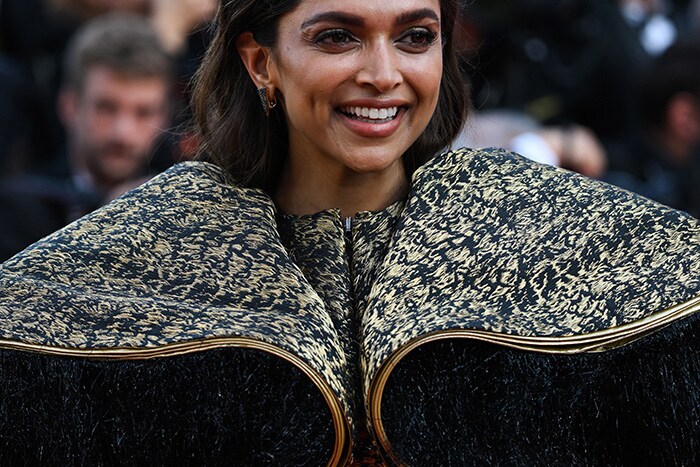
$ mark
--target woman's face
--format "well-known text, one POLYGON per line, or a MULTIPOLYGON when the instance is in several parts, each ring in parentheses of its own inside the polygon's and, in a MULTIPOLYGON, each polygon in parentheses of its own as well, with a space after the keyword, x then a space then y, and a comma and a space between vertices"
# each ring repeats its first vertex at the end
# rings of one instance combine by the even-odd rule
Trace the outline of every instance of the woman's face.
POLYGON ((277 43, 272 52, 270 66, 270 78, 283 97, 283 106, 289 129, 290 157, 334 173, 350 170, 361 173, 383 171, 401 164, 401 157, 426 127, 437 104, 442 73, 442 50, 439 0, 303 0, 298 7, 280 20, 277 43))

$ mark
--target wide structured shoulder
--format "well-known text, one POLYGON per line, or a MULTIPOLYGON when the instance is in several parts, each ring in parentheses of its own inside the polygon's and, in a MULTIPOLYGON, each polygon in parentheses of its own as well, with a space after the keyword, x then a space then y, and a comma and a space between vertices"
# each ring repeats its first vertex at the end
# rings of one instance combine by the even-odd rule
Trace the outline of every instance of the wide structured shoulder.
POLYGON ((294 450, 284 439, 297 443, 300 435, 317 454, 338 463, 349 454, 350 400, 346 383, 347 362, 335 328, 320 298, 288 256, 277 231, 274 205, 264 191, 234 187, 220 169, 207 163, 195 162, 180 164, 110 204, 37 243, 0 266, 0 350, 8 392, 4 393, 3 415, 21 413, 16 422, 27 438, 2 444, 10 459, 21 459, 45 449, 56 463, 110 463, 127 451, 146 464, 193 455, 219 464, 230 449, 244 451, 248 459, 276 455, 286 459, 294 450), (70 427, 58 434, 44 427, 55 426, 55 416, 66 417, 60 405, 90 408, 72 411, 70 427), (320 426, 320 433, 290 430, 285 423, 296 417, 308 417, 301 423, 320 426), (178 432, 186 433, 185 424, 197 445, 178 444, 178 432), (283 418, 281 429, 272 428, 267 409, 283 418), (247 392, 251 397, 240 405, 223 403, 247 392), (122 431, 113 431, 110 420, 124 421, 122 431), (171 421, 179 413, 186 414, 187 423, 171 421), (98 441, 84 444, 94 436, 83 434, 88 426, 98 441), (151 440, 158 449, 144 448, 143 439, 151 440), (218 399, 206 399, 209 390, 218 391, 218 399), (147 386, 147 396, 132 396, 147 386), (31 417, 24 407, 40 412, 31 417), (258 396, 264 391, 273 402, 258 396), (42 389, 34 392, 28 381, 42 389))
POLYGON ((370 374, 394 351, 416 337, 445 332, 477 332, 512 346, 530 342, 566 346, 566 337, 572 340, 602 332, 610 338, 593 340, 579 339, 579 349, 599 348, 625 336, 628 340, 695 311, 700 291, 700 225, 691 217, 621 189, 557 168, 538 164, 504 150, 461 150, 437 157, 415 173, 413 187, 370 299, 365 328, 370 374))
POLYGON ((629 465, 674 459, 675 464, 697 465, 698 413, 697 394, 700 354, 695 344, 700 333, 700 228, 696 219, 623 190, 563 170, 541 165, 505 151, 464 149, 440 155, 416 173, 411 192, 370 295, 363 328, 363 358, 367 407, 381 450, 396 463, 434 465, 476 463, 491 465, 518 463, 629 465))
POLYGON ((113 352, 122 352, 122 357, 166 353, 170 347, 230 338, 242 338, 263 343, 301 357, 334 384, 336 393, 345 392, 338 380, 347 366, 331 321, 319 297, 287 255, 276 229, 274 204, 261 190, 236 188, 229 183, 222 171, 208 163, 195 162, 180 164, 155 179, 37 243, 0 266, 0 346, 78 354, 83 350, 107 357, 113 352))

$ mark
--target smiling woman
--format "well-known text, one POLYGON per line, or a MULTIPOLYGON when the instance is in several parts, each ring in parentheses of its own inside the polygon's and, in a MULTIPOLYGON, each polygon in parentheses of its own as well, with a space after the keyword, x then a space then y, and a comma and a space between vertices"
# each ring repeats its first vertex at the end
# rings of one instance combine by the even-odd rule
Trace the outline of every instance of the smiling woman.
POLYGON ((430 465, 561 464, 565 465, 696 464, 700 463, 700 225, 686 215, 609 186, 498 149, 445 151, 467 117, 468 97, 455 61, 452 33, 458 8, 456 0, 223 0, 217 14, 216 35, 195 81, 194 102, 202 147, 199 161, 182 164, 98 211, 41 241, 0 266, 0 422, 0 463, 315 465, 369 464, 430 465))
POLYGON ((406 195, 410 175, 436 152, 447 147, 462 126, 468 107, 467 89, 458 68, 451 39, 457 10, 457 1, 390 1, 369 5, 365 2, 338 1, 276 2, 264 12, 256 2, 225 2, 220 17, 221 29, 199 74, 194 102, 204 143, 201 150, 209 159, 226 168, 240 185, 266 188, 288 213, 305 214, 336 207, 349 216, 359 211, 381 209, 406 195), (268 119, 260 111, 256 88, 264 88, 281 103, 268 119), (234 43, 242 59, 230 53, 234 43))

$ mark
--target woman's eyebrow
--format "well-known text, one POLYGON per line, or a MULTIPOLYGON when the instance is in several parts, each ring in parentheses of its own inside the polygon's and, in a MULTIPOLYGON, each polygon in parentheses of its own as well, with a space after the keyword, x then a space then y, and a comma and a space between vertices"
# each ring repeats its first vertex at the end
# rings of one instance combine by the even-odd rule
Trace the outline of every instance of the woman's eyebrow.
POLYGON ((398 26, 418 21, 425 19, 431 19, 439 22, 440 18, 435 11, 429 8, 424 8, 403 13, 398 16, 395 21, 395 25, 398 26))
MULTIPOLYGON (((301 29, 305 29, 318 23, 325 22, 329 22, 358 27, 362 27, 365 23, 362 17, 342 12, 331 11, 317 14, 302 23, 301 29)), ((427 18, 436 21, 440 21, 439 17, 435 11, 429 8, 425 8, 402 13, 395 19, 394 24, 398 26, 422 20, 427 18)))
POLYGON ((303 22, 300 29, 305 29, 318 23, 325 22, 329 22, 342 24, 352 26, 360 27, 364 25, 364 20, 358 16, 340 12, 331 11, 318 14, 303 22))

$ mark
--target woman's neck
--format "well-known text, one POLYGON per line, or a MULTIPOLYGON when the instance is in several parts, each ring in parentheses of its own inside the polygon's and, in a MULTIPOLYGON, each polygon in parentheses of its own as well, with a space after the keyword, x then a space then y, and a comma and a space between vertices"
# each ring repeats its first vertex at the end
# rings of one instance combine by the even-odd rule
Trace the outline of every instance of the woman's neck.
POLYGON ((289 214, 306 215, 333 208, 340 209, 342 217, 354 217, 356 213, 364 211, 379 211, 404 198, 408 192, 409 184, 401 160, 381 172, 359 173, 343 168, 331 172, 319 170, 309 167, 296 167, 292 164, 285 168, 277 191, 274 198, 281 210, 289 214))

